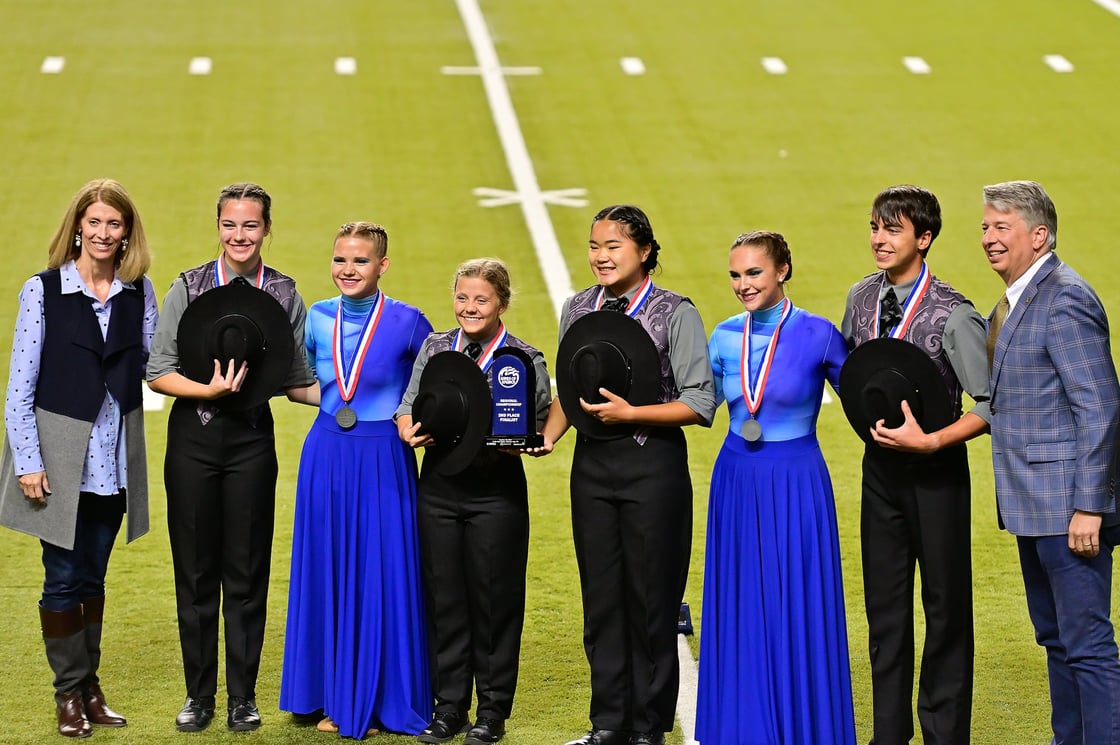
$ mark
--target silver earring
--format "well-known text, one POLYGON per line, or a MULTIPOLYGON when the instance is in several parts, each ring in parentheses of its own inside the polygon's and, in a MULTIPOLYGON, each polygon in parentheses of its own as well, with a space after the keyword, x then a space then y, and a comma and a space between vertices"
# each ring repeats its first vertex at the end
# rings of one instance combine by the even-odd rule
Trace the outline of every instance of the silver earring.
POLYGON ((82 244, 80 231, 75 233, 74 242, 74 247, 80 249, 82 244))
POLYGON ((128 238, 123 238, 121 242, 120 252, 123 253, 127 250, 128 244, 128 238))

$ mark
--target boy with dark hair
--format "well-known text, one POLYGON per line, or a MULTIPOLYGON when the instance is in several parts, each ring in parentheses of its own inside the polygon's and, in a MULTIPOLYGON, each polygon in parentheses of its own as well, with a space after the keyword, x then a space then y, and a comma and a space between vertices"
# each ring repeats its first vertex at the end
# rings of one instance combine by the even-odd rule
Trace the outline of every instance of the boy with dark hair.
POLYGON ((940 205, 927 189, 906 185, 887 188, 876 197, 871 211, 870 246, 878 271, 857 282, 849 291, 841 329, 851 348, 876 338, 892 337, 913 343, 932 358, 952 401, 955 421, 940 430, 925 433, 904 401, 902 405, 903 425, 889 429, 881 419, 873 426, 862 464, 861 545, 873 691, 873 745, 905 745, 914 734, 911 708, 914 666, 914 565, 921 571, 926 633, 918 691, 918 717, 926 745, 958 745, 969 742, 974 655, 970 542, 970 478, 965 441, 988 431, 990 419, 984 321, 966 298, 931 273, 924 259, 941 228, 940 205), (962 392, 968 392, 977 404, 962 416, 962 392))

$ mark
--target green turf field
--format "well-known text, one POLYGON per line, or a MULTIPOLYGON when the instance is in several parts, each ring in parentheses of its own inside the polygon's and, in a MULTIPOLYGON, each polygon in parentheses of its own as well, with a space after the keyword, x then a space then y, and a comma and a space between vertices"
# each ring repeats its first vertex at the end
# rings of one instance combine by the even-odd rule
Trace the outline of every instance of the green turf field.
MULTIPOLYGON (((643 0, 481 0, 481 12, 502 65, 539 68, 539 74, 500 74, 540 190, 586 189, 587 206, 538 205, 576 289, 593 281, 584 257, 589 219, 604 204, 633 201, 647 209, 662 247, 660 283, 693 297, 708 327, 741 309, 727 288, 726 250, 737 233, 759 227, 785 232, 794 253, 793 301, 839 322, 847 287, 873 268, 866 239, 869 206, 877 190, 902 181, 925 185, 941 198, 946 227, 930 253, 931 266, 988 312, 1003 289, 979 250, 982 184, 1031 178, 1046 186, 1060 211, 1059 255, 1093 282, 1114 319, 1120 318, 1120 273, 1112 239, 1119 231, 1116 69, 1120 68, 1120 18, 1091 0, 896 3, 885 0, 643 0), (907 56, 923 57, 931 73, 914 75, 901 62, 907 56), (1074 71, 1055 73, 1042 57, 1064 54, 1074 71), (624 74, 622 57, 641 58, 645 74, 624 74), (780 57, 789 72, 768 74, 761 58, 780 57)), ((543 277, 527 215, 518 205, 483 208, 473 190, 517 187, 480 75, 444 74, 443 67, 479 64, 455 0, 244 0, 235 4, 210 0, 0 0, 0 169, 5 175, 0 200, 9 267, 0 277, 0 349, 8 349, 21 282, 45 265, 46 245, 74 192, 91 177, 110 176, 122 181, 137 202, 156 255, 151 275, 161 296, 176 273, 215 256, 214 200, 223 184, 255 180, 273 193, 273 238, 265 260, 295 277, 308 303, 334 293, 328 266, 334 229, 347 220, 368 219, 388 226, 392 266, 381 285, 389 294, 422 307, 438 329, 451 327, 449 277, 461 259, 495 254, 509 262, 518 295, 505 319, 513 332, 551 353, 557 342, 551 286, 570 281, 554 268, 543 277), (213 60, 209 76, 187 73, 195 56, 213 60), (355 58, 356 75, 335 75, 337 57, 355 58), (60 73, 39 71, 49 55, 66 58, 60 73)), ((130 717, 127 729, 94 733, 99 742, 146 743, 183 739, 232 740, 220 722, 203 736, 175 735, 172 723, 183 697, 161 476, 165 413, 150 412, 147 428, 152 474, 152 532, 133 546, 120 545, 110 566, 103 680, 113 706, 130 717)), ((528 464, 533 523, 521 685, 507 741, 511 745, 558 745, 586 729, 588 691, 576 570, 566 506, 570 437, 553 456, 528 464)), ((1040 743, 1050 739, 1044 661, 1027 619, 1013 539, 996 527, 988 441, 973 442, 973 541, 977 642, 973 742, 997 745, 1040 743)), ((37 742, 54 732, 50 682, 35 610, 43 573, 35 540, 4 530, 0 548, 0 742, 37 742)), ((295 472, 311 410, 275 403, 281 465, 269 627, 258 691, 265 726, 246 740, 286 743, 330 739, 277 710, 295 472)), ((858 548, 859 442, 835 402, 823 409, 818 430, 837 490, 859 739, 870 737, 870 696, 858 548)), ((707 478, 727 422, 722 411, 712 430, 689 433, 697 507, 693 569, 687 599, 699 621, 707 478)))

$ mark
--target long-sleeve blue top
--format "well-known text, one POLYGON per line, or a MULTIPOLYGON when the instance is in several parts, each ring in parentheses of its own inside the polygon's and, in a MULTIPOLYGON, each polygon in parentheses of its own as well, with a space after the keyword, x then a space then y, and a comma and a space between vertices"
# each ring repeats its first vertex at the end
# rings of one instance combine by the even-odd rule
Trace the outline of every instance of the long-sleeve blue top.
MULTIPOLYGON (((361 369, 355 395, 349 403, 361 421, 378 421, 391 419, 402 398, 411 374, 413 363, 432 327, 427 318, 417 308, 386 296, 379 324, 372 338, 361 369)), ((333 355, 333 334, 337 309, 341 301, 343 310, 343 327, 342 350, 348 373, 358 347, 365 321, 378 295, 358 300, 340 296, 317 302, 310 308, 305 329, 305 342, 309 361, 314 369, 321 388, 321 410, 333 415, 342 407, 342 397, 336 379, 333 355)))
MULTIPOLYGON (((837 389, 840 370, 847 355, 847 346, 838 329, 826 319, 793 306, 792 312, 782 326, 759 409, 755 416, 763 430, 762 439, 766 441, 790 440, 814 433, 823 395, 825 380, 837 389)), ((740 369, 746 313, 740 313, 718 324, 709 340, 709 356, 716 384, 717 402, 727 401, 731 418, 730 432, 738 434, 749 415, 743 392, 740 369)), ((771 308, 752 313, 748 378, 752 384, 757 381, 766 349, 773 335, 782 311, 781 302, 771 308)))

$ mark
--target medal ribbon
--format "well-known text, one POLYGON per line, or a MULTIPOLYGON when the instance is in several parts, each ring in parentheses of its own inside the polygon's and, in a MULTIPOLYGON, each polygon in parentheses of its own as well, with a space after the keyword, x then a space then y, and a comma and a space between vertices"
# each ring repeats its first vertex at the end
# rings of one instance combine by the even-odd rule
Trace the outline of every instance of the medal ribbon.
MULTIPOLYGON (((654 287, 651 278, 647 275, 624 312, 628 317, 634 317, 638 312, 654 287)), ((606 288, 601 286, 599 293, 596 299, 594 309, 599 311, 603 305, 606 288)))
MULTIPOLYGON (((916 314, 918 306, 926 293, 930 284, 931 276, 927 265, 923 262, 921 271, 905 301, 902 307, 902 318, 890 334, 891 338, 897 339, 902 338, 916 314)), ((879 318, 877 313, 872 330, 872 338, 878 338, 878 330, 879 318)))
MULTIPOLYGON (((500 322, 498 334, 485 349, 477 361, 478 365, 483 372, 487 372, 492 363, 494 352, 503 346, 508 335, 504 323, 500 322)), ((456 335, 454 342, 454 347, 455 351, 462 352, 465 345, 463 342, 463 330, 460 328, 456 335)))
POLYGON ((340 297, 333 329, 333 363, 337 386, 344 403, 348 403, 354 396, 361 369, 371 341, 379 323, 384 303, 384 293, 379 293, 377 299, 364 320, 359 342, 350 363, 348 376, 343 354, 342 337, 343 303, 340 297))
POLYGON ((780 332, 782 326, 792 312, 793 307, 788 298, 784 298, 782 312, 766 350, 762 363, 757 381, 753 387, 749 385, 749 371, 750 340, 752 320, 749 311, 746 315, 742 339, 742 346, 740 364, 741 386, 745 401, 752 419, 760 407, 761 401, 768 378, 780 332))
MULTIPOLYGON (((215 273, 216 271, 216 287, 220 287, 228 283, 229 280, 223 258, 219 257, 216 262, 215 273)), ((260 289, 263 285, 264 265, 263 260, 259 262, 255 286, 260 289)))

